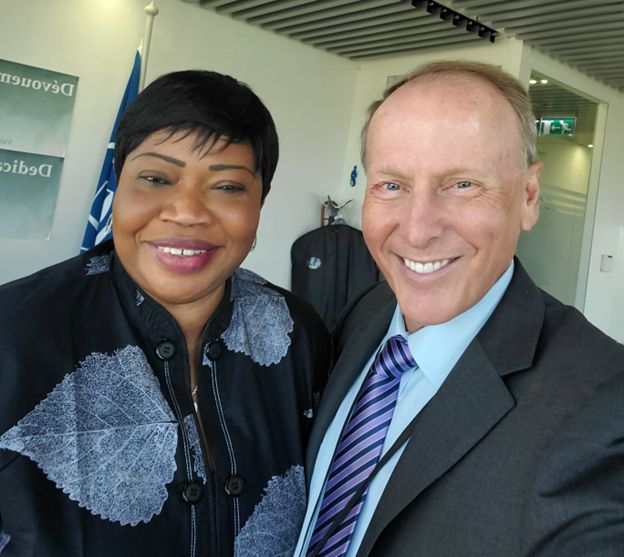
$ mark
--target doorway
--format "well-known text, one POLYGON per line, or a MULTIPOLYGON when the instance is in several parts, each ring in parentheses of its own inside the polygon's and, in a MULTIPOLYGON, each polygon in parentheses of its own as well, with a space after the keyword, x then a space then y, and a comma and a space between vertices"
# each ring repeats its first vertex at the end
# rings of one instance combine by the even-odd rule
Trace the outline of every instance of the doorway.
POLYGON ((602 113, 606 114, 606 108, 595 101, 538 72, 532 72, 529 93, 535 114, 538 133, 537 147, 538 158, 545 163, 541 174, 540 219, 531 232, 521 234, 517 250, 518 256, 537 285, 565 303, 583 310, 596 194, 598 174, 591 171, 598 168, 596 141, 598 120, 602 113))

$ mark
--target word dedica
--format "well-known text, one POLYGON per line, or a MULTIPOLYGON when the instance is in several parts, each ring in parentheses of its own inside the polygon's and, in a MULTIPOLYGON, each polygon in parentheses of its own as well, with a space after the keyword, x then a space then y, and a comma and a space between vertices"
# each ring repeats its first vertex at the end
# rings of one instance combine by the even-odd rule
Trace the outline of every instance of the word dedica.
POLYGON ((35 165, 28 165, 24 160, 16 159, 12 162, 0 162, 0 173, 15 174, 21 175, 38 176, 45 178, 50 178, 52 174, 53 165, 47 163, 35 165))

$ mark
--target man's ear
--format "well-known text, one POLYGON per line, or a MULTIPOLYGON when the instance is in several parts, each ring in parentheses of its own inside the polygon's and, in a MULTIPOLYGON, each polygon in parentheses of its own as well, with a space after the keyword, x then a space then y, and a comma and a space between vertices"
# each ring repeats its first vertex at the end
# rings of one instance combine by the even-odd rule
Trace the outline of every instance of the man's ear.
POLYGON ((524 174, 523 178, 524 182, 523 187, 523 202, 521 224, 522 231, 530 231, 537 222, 539 218, 540 175, 543 165, 542 161, 536 161, 530 165, 524 174))

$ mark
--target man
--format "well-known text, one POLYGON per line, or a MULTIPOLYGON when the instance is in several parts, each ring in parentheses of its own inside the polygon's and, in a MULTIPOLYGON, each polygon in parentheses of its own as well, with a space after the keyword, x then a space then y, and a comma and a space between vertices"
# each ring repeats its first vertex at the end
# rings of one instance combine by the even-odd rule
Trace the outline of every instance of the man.
POLYGON ((534 556, 624 556, 624 348, 595 328, 576 310, 565 306, 537 288, 513 256, 521 230, 530 230, 538 219, 540 161, 536 161, 535 122, 528 97, 520 82, 494 66, 465 62, 440 62, 421 68, 387 90, 371 107, 363 134, 363 157, 368 179, 361 224, 368 247, 387 280, 356 300, 336 329, 336 362, 312 432, 307 461, 311 475, 308 510, 296 554, 311 556, 534 556))

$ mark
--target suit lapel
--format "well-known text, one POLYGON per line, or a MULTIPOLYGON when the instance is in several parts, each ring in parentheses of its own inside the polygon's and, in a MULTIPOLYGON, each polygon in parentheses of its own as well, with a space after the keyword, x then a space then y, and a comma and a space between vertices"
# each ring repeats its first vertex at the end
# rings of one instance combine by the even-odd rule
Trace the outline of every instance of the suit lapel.
POLYGON ((381 532, 394 518, 397 514, 464 456, 514 405, 514 401, 498 374, 486 357, 477 341, 474 340, 438 392, 415 419, 415 426, 409 441, 384 491, 362 543, 359 555, 367 555, 381 532))
POLYGON ((412 435, 391 476, 373 516, 358 552, 358 556, 368 555, 383 529, 409 504, 460 460, 473 447, 514 407, 515 403, 501 376, 531 367, 544 316, 544 303, 540 292, 516 260, 516 270, 506 293, 488 322, 469 346, 437 393, 415 419, 412 435))
POLYGON ((356 325, 350 335, 335 364, 326 386, 310 437, 307 454, 306 471, 309 480, 318 451, 326 431, 344 398, 373 352, 378 346, 387 331, 390 320, 396 307, 396 300, 391 296, 384 296, 384 300, 381 306, 374 304, 364 309, 355 316, 356 325))

